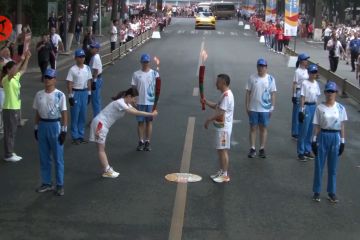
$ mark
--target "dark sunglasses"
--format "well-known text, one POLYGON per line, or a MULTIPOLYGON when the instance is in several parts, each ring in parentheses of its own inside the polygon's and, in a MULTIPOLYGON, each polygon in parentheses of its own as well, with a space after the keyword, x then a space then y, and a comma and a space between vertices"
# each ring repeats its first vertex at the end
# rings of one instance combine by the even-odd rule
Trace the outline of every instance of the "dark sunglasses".
POLYGON ((48 80, 54 79, 54 77, 46 76, 44 76, 44 79, 50 79, 48 80))
POLYGON ((324 92, 327 93, 332 93, 330 94, 337 92, 332 90, 328 90, 324 92))
POLYGON ((78 58, 85 58, 85 56, 83 55, 79 56, 76 57, 78 58))

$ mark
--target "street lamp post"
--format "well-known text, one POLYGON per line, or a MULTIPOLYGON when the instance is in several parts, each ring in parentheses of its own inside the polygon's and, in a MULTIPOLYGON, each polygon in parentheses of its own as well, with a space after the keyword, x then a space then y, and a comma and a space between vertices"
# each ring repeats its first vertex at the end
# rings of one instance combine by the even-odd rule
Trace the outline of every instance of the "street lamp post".
POLYGON ((102 21, 101 6, 101 0, 99 0, 98 4, 99 6, 99 35, 102 36, 102 21))

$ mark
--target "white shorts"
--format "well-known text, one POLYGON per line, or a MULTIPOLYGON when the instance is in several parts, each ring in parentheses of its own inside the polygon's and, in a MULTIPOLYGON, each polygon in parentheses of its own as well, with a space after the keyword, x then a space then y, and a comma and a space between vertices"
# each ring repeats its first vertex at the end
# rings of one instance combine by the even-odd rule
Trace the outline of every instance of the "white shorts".
POLYGON ((89 141, 94 142, 105 145, 106 139, 109 129, 104 126, 102 122, 95 118, 92 122, 90 128, 90 132, 89 141), (96 132, 98 133, 96 136, 96 132))
POLYGON ((230 149, 231 133, 231 131, 221 130, 217 130, 215 133, 215 148, 218 149, 230 149))

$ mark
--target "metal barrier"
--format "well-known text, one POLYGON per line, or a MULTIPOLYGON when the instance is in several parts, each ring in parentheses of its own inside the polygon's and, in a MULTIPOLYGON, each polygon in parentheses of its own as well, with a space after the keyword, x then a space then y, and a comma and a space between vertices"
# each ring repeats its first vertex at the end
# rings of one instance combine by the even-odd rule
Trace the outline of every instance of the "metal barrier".
MULTIPOLYGON (((323 76, 325 79, 330 80, 330 79, 334 81, 337 85, 339 89, 339 93, 341 97, 346 97, 350 96, 352 98, 356 101, 360 103, 360 88, 349 82, 348 82, 346 78, 343 78, 327 69, 317 63, 308 60, 310 64, 315 64, 318 66, 318 70, 319 74, 323 76)), ((289 48, 286 48, 286 53, 291 56, 298 56, 298 54, 293 50, 289 48)))
POLYGON ((136 37, 130 41, 123 44, 110 53, 102 55, 101 56, 103 64, 103 66, 111 65, 114 64, 114 61, 120 58, 125 55, 129 50, 134 48, 139 45, 143 44, 146 40, 150 39, 152 35, 152 30, 149 30, 136 37))

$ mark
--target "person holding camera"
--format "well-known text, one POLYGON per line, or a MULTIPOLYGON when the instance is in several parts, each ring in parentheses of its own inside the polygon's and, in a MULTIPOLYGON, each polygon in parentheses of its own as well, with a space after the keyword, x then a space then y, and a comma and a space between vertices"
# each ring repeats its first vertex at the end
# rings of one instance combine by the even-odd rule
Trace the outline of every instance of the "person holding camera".
POLYGON ((338 66, 339 60, 339 58, 342 52, 344 52, 344 50, 341 43, 337 38, 336 31, 333 31, 332 34, 331 38, 328 42, 327 44, 327 48, 329 52, 329 55, 330 69, 332 72, 336 72, 338 66))

